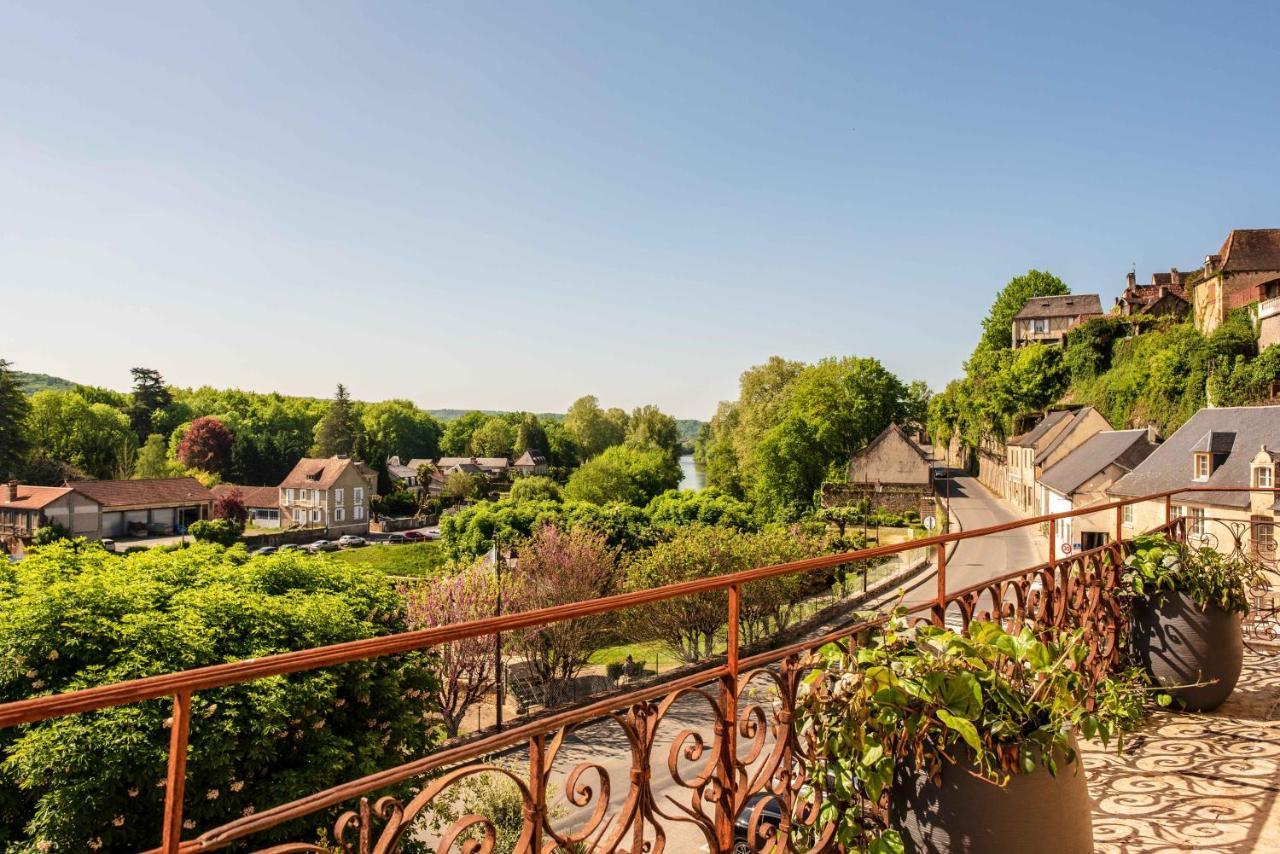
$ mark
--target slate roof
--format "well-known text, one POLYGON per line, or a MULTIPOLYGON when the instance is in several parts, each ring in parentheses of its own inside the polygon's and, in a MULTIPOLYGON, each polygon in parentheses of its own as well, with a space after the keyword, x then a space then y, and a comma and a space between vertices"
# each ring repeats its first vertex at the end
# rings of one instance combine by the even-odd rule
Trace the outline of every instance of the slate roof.
POLYGON ((1007 445, 1022 447, 1033 447, 1057 424, 1063 419, 1072 416, 1071 410, 1055 410, 1046 414, 1032 429, 1012 438, 1007 441, 1007 445))
POLYGON ((68 481, 67 486, 96 501, 105 508, 120 507, 164 506, 197 504, 214 501, 214 494, 194 478, 190 477, 122 480, 68 481))
POLYGON ((446 470, 454 466, 462 464, 469 464, 488 469, 505 469, 511 464, 506 457, 441 457, 435 464, 442 470, 446 470))
MULTIPOLYGON (((1200 410, 1130 473, 1115 483, 1110 491, 1118 495, 1136 496, 1198 485, 1248 487, 1251 481, 1250 462, 1263 445, 1280 445, 1280 406, 1236 407, 1200 410), (1194 481, 1193 476, 1193 453, 1212 434, 1217 434, 1206 447, 1218 447, 1218 463, 1207 481, 1194 481)), ((1247 507, 1250 502, 1249 492, 1229 493, 1188 492, 1177 496, 1175 500, 1231 507, 1247 507)))
POLYGON ((1224 271, 1257 271, 1280 270, 1280 229, 1234 229, 1228 235, 1217 255, 1219 268, 1224 271))
POLYGON ((17 497, 14 501, 9 499, 9 487, 7 483, 0 483, 0 509, 31 510, 39 510, 74 490, 66 487, 33 486, 22 484, 17 485, 17 497))
POLYGON ((214 486, 211 490, 216 497, 221 498, 225 495, 238 490, 241 494, 244 505, 248 509, 275 509, 279 507, 279 488, 271 486, 242 486, 224 483, 214 486))
POLYGON ((1121 465, 1127 472, 1150 452, 1151 447, 1144 429, 1120 431, 1101 431, 1090 438, 1056 464, 1042 474, 1040 481, 1044 486, 1064 496, 1069 496, 1090 479, 1113 464, 1121 465))
POLYGON ((1103 313, 1100 299, 1097 294, 1070 295, 1037 297, 1031 298, 1013 319, 1024 319, 1086 315, 1099 315, 1103 313))
POLYGON ((546 464, 546 459, 543 455, 533 453, 532 451, 526 450, 512 465, 518 467, 533 467, 546 464))
POLYGON ((1072 413, 1070 422, 1043 448, 1036 453, 1034 463, 1038 465, 1075 431, 1095 410, 1091 407, 1084 407, 1072 413))

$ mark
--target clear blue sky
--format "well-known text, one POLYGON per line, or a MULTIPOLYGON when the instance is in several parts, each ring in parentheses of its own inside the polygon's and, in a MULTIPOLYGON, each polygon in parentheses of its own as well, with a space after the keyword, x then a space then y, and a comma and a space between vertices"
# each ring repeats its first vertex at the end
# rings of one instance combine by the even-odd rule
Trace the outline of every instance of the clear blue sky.
POLYGON ((744 3, 224 3, 24 4, 0 8, 0 353, 21 368, 122 388, 132 365, 158 367, 171 382, 326 395, 341 380, 361 399, 408 397, 423 405, 561 410, 583 392, 626 407, 652 401, 682 417, 704 417, 735 392, 740 371, 771 356, 874 355, 903 377, 940 385, 958 373, 993 294, 1013 274, 1039 266, 1110 304, 1132 263, 1140 274, 1198 265, 1232 227, 1280 227, 1280 18, 1275 5, 1047 4, 744 3))

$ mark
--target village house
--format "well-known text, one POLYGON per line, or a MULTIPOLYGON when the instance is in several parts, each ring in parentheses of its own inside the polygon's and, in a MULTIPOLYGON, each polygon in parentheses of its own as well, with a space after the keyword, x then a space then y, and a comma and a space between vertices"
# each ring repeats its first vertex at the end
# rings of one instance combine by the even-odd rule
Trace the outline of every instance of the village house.
POLYGON ((97 538, 99 521, 100 507, 95 501, 69 487, 31 486, 11 480, 0 489, 0 552, 19 555, 30 545, 35 531, 44 526, 58 524, 76 537, 97 538))
MULTIPOLYGON (((1257 550, 1273 548, 1277 503, 1274 493, 1194 491, 1197 486, 1263 488, 1275 484, 1277 455, 1271 448, 1280 445, 1280 406, 1201 409, 1131 472, 1116 482, 1109 491, 1114 498, 1139 496, 1177 489, 1191 490, 1172 497, 1170 510, 1173 516, 1186 516, 1188 538, 1195 544, 1211 545, 1227 553, 1236 547, 1257 550)), ((1125 536, 1150 530, 1166 521, 1164 500, 1139 502, 1124 511, 1125 536)))
POLYGON ((513 462, 511 468, 516 474, 529 475, 545 475, 549 469, 546 458, 541 454, 526 450, 520 457, 513 462))
POLYGON ((98 504, 98 536, 104 538, 167 536, 184 532, 192 522, 211 518, 215 495, 193 477, 126 480, 101 480, 69 481, 65 485, 98 504))
POLYGON ((407 463, 402 463, 399 456, 389 456, 386 462, 386 472, 394 488, 398 490, 410 492, 416 495, 421 493, 423 486, 420 482, 419 467, 427 460, 411 460, 407 463), (415 461, 418 465, 414 465, 415 461))
POLYGON ((1030 430, 1007 441, 1006 445, 1005 498, 1024 515, 1032 516, 1044 514, 1045 499, 1037 492, 1036 482, 1040 473, 1063 458, 1095 433, 1112 428, 1092 406, 1076 410, 1054 410, 1049 412, 1030 430))
MULTIPOLYGON (((1191 295, 1197 328, 1207 336, 1222 324, 1231 311, 1258 302, 1268 302, 1268 319, 1275 318, 1280 310, 1280 229, 1236 229, 1231 231, 1217 253, 1206 257, 1202 280, 1191 286, 1191 295)), ((1275 327, 1280 320, 1272 320, 1267 325, 1268 339, 1274 344, 1280 333, 1275 327)))
POLYGON ((827 506, 852 504, 866 499, 872 507, 900 513, 910 510, 925 515, 934 508, 934 462, 930 454, 923 449, 896 424, 890 424, 884 431, 850 458, 846 483, 825 484, 823 488, 823 503, 827 506))
POLYGON ((1100 299, 1096 294, 1035 297, 1029 300, 1012 321, 1012 347, 1016 349, 1035 343, 1058 345, 1064 344, 1068 331, 1086 320, 1103 315, 1100 299))
POLYGON ((436 467, 442 472, 448 472, 456 467, 463 471, 483 474, 487 477, 498 480, 504 480, 509 477, 511 466, 510 460, 504 457, 443 457, 435 461, 436 467))
POLYGON ((217 499, 238 491, 248 514, 246 526, 257 528, 277 528, 281 526, 281 519, 279 502, 280 492, 277 487, 263 486, 240 486, 232 484, 219 484, 211 489, 217 499))
POLYGON ((1168 273, 1153 273, 1150 285, 1138 285, 1135 272, 1128 273, 1125 291, 1116 301, 1117 312, 1123 316, 1145 315, 1150 316, 1170 316, 1180 319, 1186 317, 1190 311, 1190 304, 1185 284, 1189 274, 1180 271, 1175 267, 1168 273))
MULTIPOLYGON (((1151 454, 1157 445, 1150 430, 1142 429, 1120 431, 1104 430, 1093 434, 1067 455, 1045 469, 1036 482, 1043 499, 1042 514, 1059 513, 1110 501, 1107 491, 1117 480, 1130 472, 1151 454)), ((1114 513, 1103 513, 1056 520, 1055 543, 1061 553, 1092 550, 1109 542, 1115 535, 1114 513)))
POLYGON ((368 466, 345 455, 338 455, 328 458, 302 458, 277 488, 282 519, 295 526, 323 526, 336 534, 363 534, 368 532, 371 498, 377 494, 377 473, 368 466))

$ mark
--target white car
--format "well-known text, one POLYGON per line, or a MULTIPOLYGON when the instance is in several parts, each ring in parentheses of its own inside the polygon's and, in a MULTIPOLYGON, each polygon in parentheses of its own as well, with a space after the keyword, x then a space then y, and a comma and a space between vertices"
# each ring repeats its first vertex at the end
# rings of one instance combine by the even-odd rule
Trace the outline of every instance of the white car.
POLYGON ((362 537, 355 535, 344 535, 337 540, 339 547, 348 548, 352 548, 361 547, 367 545, 367 541, 362 537))

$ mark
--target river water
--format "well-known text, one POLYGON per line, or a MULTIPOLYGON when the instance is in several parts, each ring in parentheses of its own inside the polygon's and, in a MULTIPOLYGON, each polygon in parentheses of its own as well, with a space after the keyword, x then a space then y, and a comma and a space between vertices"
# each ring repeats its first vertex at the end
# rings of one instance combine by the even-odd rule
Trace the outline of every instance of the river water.
POLYGON ((678 489, 696 491, 703 489, 706 484, 706 475, 704 467, 696 464, 692 455, 682 455, 678 459, 682 476, 678 489))

